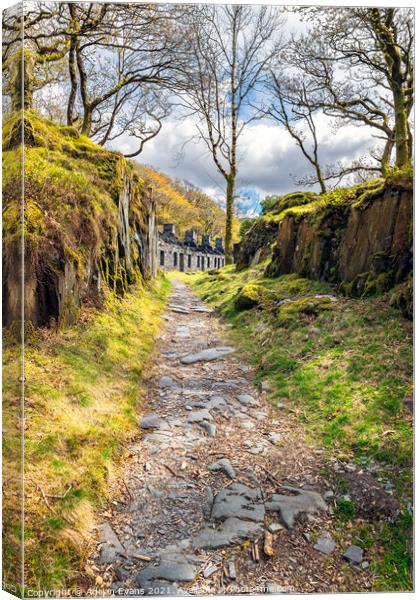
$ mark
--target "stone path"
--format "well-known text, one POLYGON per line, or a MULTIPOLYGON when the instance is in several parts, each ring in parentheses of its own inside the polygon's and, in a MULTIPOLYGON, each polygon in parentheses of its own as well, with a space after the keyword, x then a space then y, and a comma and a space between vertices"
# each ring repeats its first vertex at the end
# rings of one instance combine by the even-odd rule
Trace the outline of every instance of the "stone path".
POLYGON ((346 550, 334 541, 334 527, 328 503, 333 493, 325 488, 320 474, 319 453, 308 448, 285 412, 281 419, 272 418, 267 401, 268 384, 261 393, 252 385, 253 373, 226 339, 225 327, 185 284, 174 281, 173 291, 165 318, 166 323, 159 340, 159 352, 148 384, 148 404, 139 423, 139 437, 130 449, 121 479, 116 482, 114 500, 104 514, 96 549, 89 563, 99 582, 121 595, 210 595, 236 593, 366 591, 370 585, 370 576, 360 567, 364 557, 353 550, 344 558, 346 550))

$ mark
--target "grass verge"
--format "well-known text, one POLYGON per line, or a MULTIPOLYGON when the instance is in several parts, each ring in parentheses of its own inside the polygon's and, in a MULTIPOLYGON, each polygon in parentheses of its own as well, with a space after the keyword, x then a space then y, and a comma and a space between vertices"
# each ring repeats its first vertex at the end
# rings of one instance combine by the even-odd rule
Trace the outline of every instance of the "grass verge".
MULTIPOLYGON (((288 275, 272 279, 263 277, 265 264, 237 272, 232 267, 204 273, 179 275, 230 322, 232 338, 257 368, 257 379, 269 381, 272 388, 270 399, 281 411, 288 410, 298 426, 303 427, 310 442, 326 448, 328 453, 345 461, 363 464, 375 461, 383 465, 383 476, 391 480, 402 503, 410 502, 412 491, 412 417, 405 407, 405 400, 412 392, 412 323, 406 320, 381 297, 351 299, 336 295, 331 285, 288 275)), ((411 515, 403 509, 398 522, 391 524, 374 523, 369 535, 385 550, 378 564, 371 566, 377 574, 376 583, 378 590, 411 590, 409 555, 406 543, 401 543, 403 530, 406 541, 411 525, 411 515)))
MULTIPOLYGON (((41 330, 26 341, 25 353, 25 588, 30 589, 52 590, 79 581, 87 545, 94 522, 95 509, 105 504, 110 480, 116 474, 117 457, 121 455, 123 445, 138 433, 137 414, 141 402, 143 377, 153 354, 154 340, 160 325, 160 317, 170 285, 166 279, 160 278, 151 286, 134 288, 123 300, 110 294, 102 311, 83 311, 81 323, 60 333, 41 330)), ((15 474, 20 471, 19 390, 17 366, 21 348, 6 341, 3 357, 3 421, 5 425, 4 442, 4 581, 14 585, 19 579, 19 540, 20 532, 19 481, 15 474)))

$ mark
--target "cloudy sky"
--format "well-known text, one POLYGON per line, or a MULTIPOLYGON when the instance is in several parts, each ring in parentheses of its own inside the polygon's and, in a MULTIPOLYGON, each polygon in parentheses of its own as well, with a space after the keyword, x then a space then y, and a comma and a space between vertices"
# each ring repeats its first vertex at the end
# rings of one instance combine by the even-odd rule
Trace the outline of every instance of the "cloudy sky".
MULTIPOLYGON (((295 177, 311 173, 311 166, 287 131, 278 124, 268 120, 260 120, 249 125, 244 131, 239 142, 239 170, 236 191, 238 197, 236 203, 240 216, 251 216, 260 210, 259 202, 268 194, 283 194, 303 187, 296 184, 295 177)), ((204 142, 195 140, 197 133, 196 124, 193 117, 182 118, 177 114, 165 122, 159 135, 147 143, 138 160, 166 173, 172 177, 184 179, 201 188, 223 205, 224 191, 224 182, 215 165, 204 142)), ((351 125, 335 130, 329 118, 319 114, 317 121, 321 163, 325 165, 340 160, 347 162, 367 152, 374 142, 369 128, 351 125)), ((286 30, 289 34, 302 32, 306 27, 296 14, 288 14, 286 30)), ((124 153, 128 153, 137 147, 136 142, 126 137, 119 139, 116 149, 124 153)))
MULTIPOLYGON (((237 194, 241 196, 249 195, 250 199, 237 202, 245 211, 258 209, 258 200, 269 194, 283 194, 298 188, 293 177, 311 172, 311 167, 287 132, 279 125, 270 123, 256 122, 247 128, 240 139, 240 155, 237 194)), ((138 161, 150 165, 174 177, 186 180, 201 188, 220 201, 223 197, 224 187, 224 180, 219 174, 208 151, 203 142, 190 141, 196 134, 195 122, 190 117, 180 121, 168 120, 157 137, 146 144, 143 152, 138 161)), ((339 159, 348 160, 360 156, 373 144, 370 129, 363 127, 345 126, 334 133, 327 118, 321 115, 318 121, 320 151, 323 164, 331 163, 339 159)), ((118 144, 118 149, 123 152, 127 152, 136 146, 127 138, 118 144)))

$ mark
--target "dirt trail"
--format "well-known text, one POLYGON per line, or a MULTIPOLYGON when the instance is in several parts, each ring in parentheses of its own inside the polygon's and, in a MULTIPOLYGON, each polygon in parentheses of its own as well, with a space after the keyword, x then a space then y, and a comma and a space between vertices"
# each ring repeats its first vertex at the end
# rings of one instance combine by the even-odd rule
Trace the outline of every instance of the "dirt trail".
POLYGON ((272 416, 265 393, 254 388, 252 370, 226 340, 225 327, 185 284, 175 281, 157 354, 148 387, 148 411, 140 422, 142 434, 130 452, 119 487, 99 529, 99 543, 90 563, 98 579, 118 594, 173 595, 206 595, 245 593, 364 591, 370 590, 371 576, 362 567, 362 558, 355 555, 353 564, 342 557, 349 546, 334 541, 334 528, 328 502, 333 492, 327 489, 321 475, 320 454, 308 447, 286 413, 280 418, 272 416))

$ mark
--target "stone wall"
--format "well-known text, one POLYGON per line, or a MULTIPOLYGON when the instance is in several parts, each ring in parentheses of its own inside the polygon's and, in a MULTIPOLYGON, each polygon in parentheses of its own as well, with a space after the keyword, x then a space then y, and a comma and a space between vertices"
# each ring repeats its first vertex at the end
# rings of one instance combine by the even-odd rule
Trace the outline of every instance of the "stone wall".
POLYGON ((171 224, 165 224, 162 231, 158 237, 158 267, 165 271, 178 270, 184 272, 189 272, 204 271, 210 269, 215 269, 223 267, 225 263, 225 259, 222 239, 218 238, 214 247, 211 245, 209 236, 202 236, 201 243, 198 243, 195 231, 191 230, 186 232, 184 241, 179 240, 176 236, 175 231, 175 226, 171 224))

